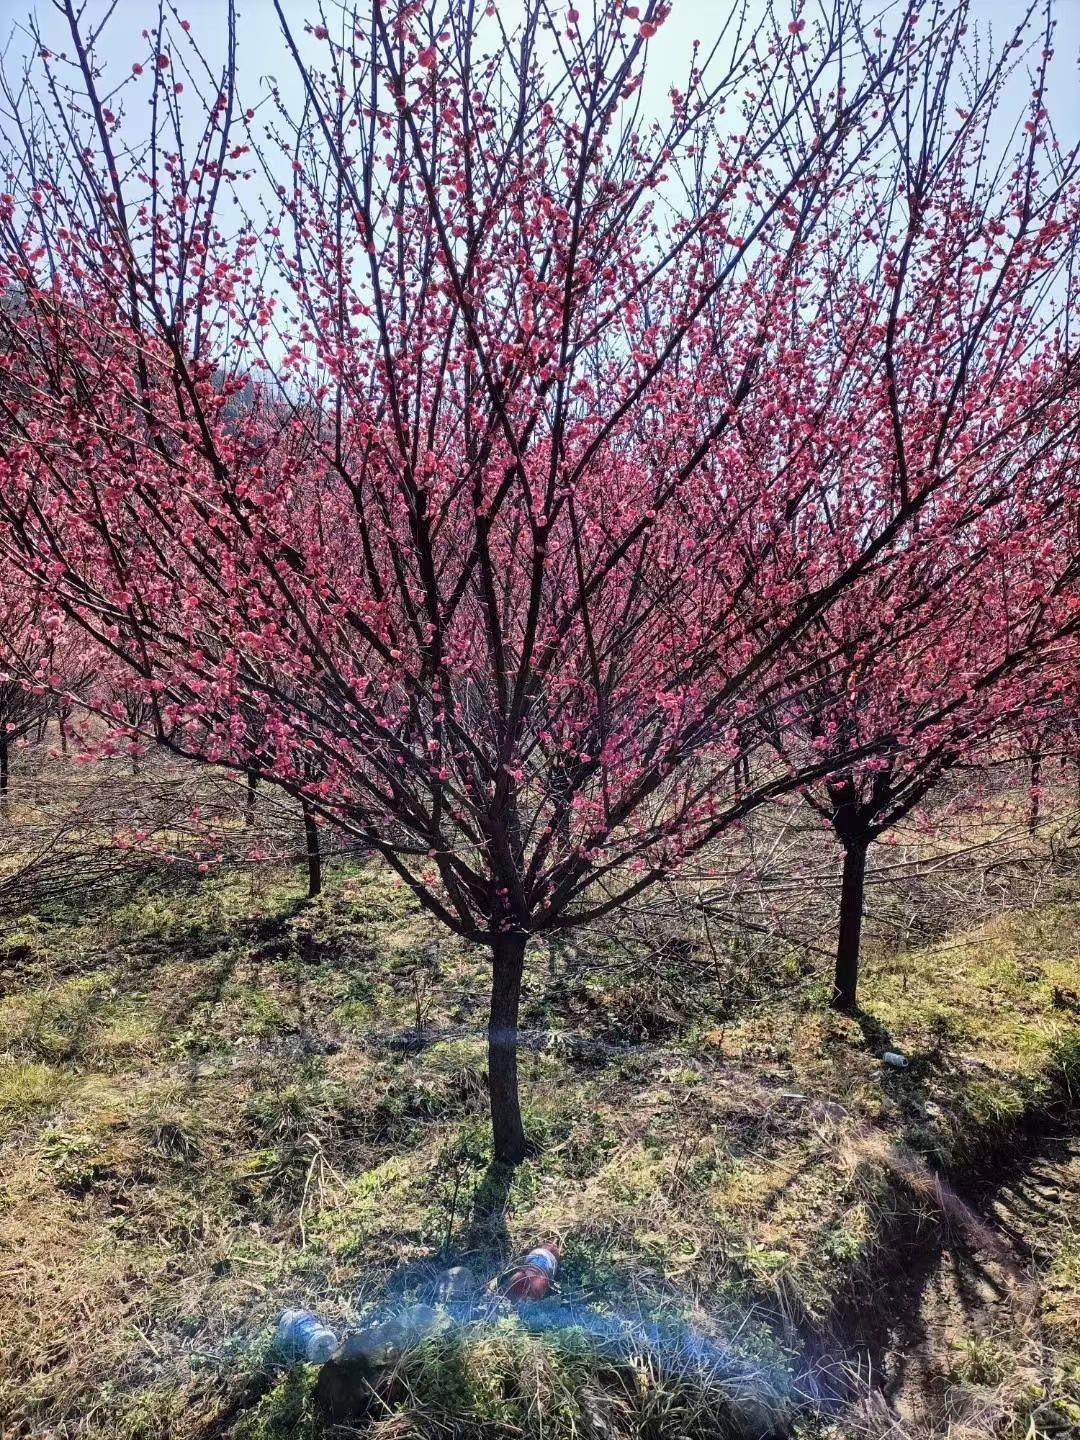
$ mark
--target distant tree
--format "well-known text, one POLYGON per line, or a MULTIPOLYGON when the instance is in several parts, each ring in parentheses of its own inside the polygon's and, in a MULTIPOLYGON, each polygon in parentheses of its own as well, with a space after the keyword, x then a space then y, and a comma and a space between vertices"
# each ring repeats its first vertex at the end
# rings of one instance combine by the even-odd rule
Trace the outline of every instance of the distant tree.
POLYGON ((39 597, 9 573, 0 575, 0 818, 8 819, 11 754, 14 747, 25 742, 33 734, 40 739, 51 716, 59 714, 61 727, 69 710, 68 691, 82 689, 91 670, 84 633, 62 625, 62 616, 56 612, 47 620, 39 597))
MULTIPOLYGON (((1017 557, 1015 510, 1026 493, 1071 492, 1074 442, 1048 447, 1036 431, 1013 453, 1008 478, 1009 502, 966 537, 967 548, 944 545, 941 533, 914 539, 902 562, 869 578, 798 638, 804 683, 795 691, 787 678, 783 708, 766 727, 772 747, 790 768, 805 771, 812 756, 833 760, 828 776, 804 789, 805 801, 831 828, 844 853, 832 1004, 845 1011, 856 1008, 867 857, 872 844, 912 813, 957 766, 980 760, 995 744, 1002 757, 1020 740, 1037 757, 1080 651, 1080 608, 1077 604, 1078 558, 1072 546, 1053 542, 1066 512, 1050 507, 1044 512, 1048 545, 1027 544, 1017 557), (869 738, 877 744, 876 752, 851 761, 869 738), (1035 552, 1043 557, 1037 570, 1029 562, 1035 552)), ((1038 784, 1037 758, 1032 759, 1032 784, 1038 784)))
POLYGON ((145 748, 144 735, 153 728, 154 707, 152 698, 133 682, 132 672, 128 666, 117 662, 109 652, 105 652, 101 669, 94 684, 88 691, 87 698, 93 710, 109 719, 116 728, 113 738, 120 741, 130 757, 133 776, 138 773, 140 760, 145 748))
MULTIPOLYGON (((1012 753, 1027 776, 1027 830, 1032 839, 1038 835, 1047 785, 1045 769, 1057 759, 1062 770, 1076 753, 1076 710, 1073 684, 1064 684, 1058 694, 1041 706, 1033 706, 1022 716, 1014 731, 1012 753)), ((1071 670, 1074 676, 1077 668, 1075 663, 1071 670)))
POLYGON ((54 606, 127 664, 153 706, 155 736, 178 752, 265 776, 381 856, 434 917, 492 953, 488 1056, 495 1155, 514 1162, 526 1153, 516 1071, 518 1008, 528 939, 604 916, 707 847, 757 806, 877 752, 883 736, 794 765, 736 766, 755 721, 803 684, 798 639, 913 542, 975 529, 1000 497, 1014 436, 1066 445, 1075 425, 1076 370, 1061 315, 1073 305, 1076 156, 1047 141, 1041 77, 1016 152, 997 169, 986 134, 1016 51, 987 62, 960 4, 864 25, 862 0, 832 0, 819 24, 770 16, 754 31, 730 17, 719 42, 695 53, 655 123, 641 101, 649 42, 669 9, 655 0, 556 12, 533 0, 510 31, 495 5, 369 2, 297 35, 274 3, 305 97, 295 116, 277 91, 256 110, 238 98, 235 19, 230 5, 227 65, 213 82, 190 33, 164 27, 134 77, 105 82, 107 19, 58 0, 70 32, 65 63, 41 45, 32 80, 7 96, 20 121, 10 192, 0 199, 1 281, 26 298, 0 318, 0 546, 54 606), (201 138, 181 125, 180 82, 204 110, 201 138), (148 139, 124 118, 129 96, 151 99, 148 139), (31 404, 14 376, 34 376, 31 404))
POLYGON ((1038 835, 1042 793, 1042 769, 1049 737, 1043 726, 1028 726, 1021 729, 1019 748, 1028 766, 1029 776, 1027 828, 1032 839, 1038 835))

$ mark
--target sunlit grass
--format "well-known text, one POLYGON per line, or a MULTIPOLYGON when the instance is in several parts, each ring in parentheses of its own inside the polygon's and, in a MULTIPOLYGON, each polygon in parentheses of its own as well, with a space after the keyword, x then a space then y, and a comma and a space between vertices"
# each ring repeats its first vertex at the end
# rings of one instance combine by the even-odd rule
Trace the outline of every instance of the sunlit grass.
MULTIPOLYGON (((927 1196, 910 1190, 889 1158, 889 1145, 908 1147, 949 1172, 980 1146, 1000 1142, 1067 1075, 1078 1026, 1054 998, 1068 987, 1076 949, 1069 905, 993 921, 960 941, 871 959, 861 1020, 835 1016, 811 987, 719 1023, 694 994, 631 992, 611 967, 576 980, 567 952, 535 954, 524 1005, 540 1038, 521 1053, 525 1120, 539 1153, 510 1176, 490 1171, 483 1027, 488 967, 484 952, 434 935, 407 894, 373 865, 307 907, 294 874, 253 892, 246 878, 207 882, 186 893, 137 895, 112 911, 7 935, 29 968, 0 1006, 0 1123, 6 1138, 0 1246, 13 1260, 15 1316, 6 1333, 0 1399, 34 1425, 47 1414, 91 1437, 193 1437, 259 1369, 276 1314, 287 1304, 311 1305, 343 1329, 447 1257, 463 1256, 493 1282, 508 1257, 547 1235, 563 1236, 562 1295, 626 1341, 598 1399, 626 1435, 652 1434, 649 1425, 685 1423, 719 1396, 660 1363, 647 1338, 668 1321, 707 1338, 738 1334, 738 1353, 768 1374, 769 1401, 783 1411, 800 1358, 799 1325, 827 1323, 834 1306, 873 1276, 905 1211, 925 1217, 927 1196), (419 1051, 388 1049, 387 1037, 415 1029, 414 967, 425 967, 427 1046, 419 1051), (666 1007, 662 1044, 619 1044, 637 1004, 666 1007), (907 1072, 882 1067, 886 1044, 910 1056, 907 1072)), ((542 1412, 546 1436, 581 1434, 581 1390, 599 1362, 509 1321, 461 1345, 419 1351, 402 1373, 395 1414, 495 1416, 511 1428, 542 1412)), ((243 1405, 227 1434, 265 1440, 312 1427, 309 1377, 297 1371, 243 1405)), ((1055 1323, 1065 1335, 1075 1282, 1067 1243, 1055 1269, 1055 1323)))

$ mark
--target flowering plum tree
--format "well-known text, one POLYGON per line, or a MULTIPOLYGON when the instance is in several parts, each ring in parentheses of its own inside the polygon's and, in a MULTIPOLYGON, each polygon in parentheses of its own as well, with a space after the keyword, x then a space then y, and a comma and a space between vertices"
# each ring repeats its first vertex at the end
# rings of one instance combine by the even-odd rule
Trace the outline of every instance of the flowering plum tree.
MULTIPOLYGON (((1046 715, 1055 713, 1076 666, 1080 620, 1077 557, 1071 544, 1034 544, 1015 517, 1016 502, 1037 474, 1037 487, 1045 496, 1057 490, 1065 506, 1072 487, 1075 442, 1065 433, 1059 446, 1047 448, 1035 432, 1011 456, 1008 504, 1002 504, 991 528, 985 514, 966 551, 944 545, 938 533, 927 543, 916 536, 901 563, 867 578, 793 643, 802 662, 802 688, 785 684, 782 711, 764 725, 775 751, 792 769, 805 769, 811 756, 836 758, 830 774, 804 791, 806 802, 832 829, 844 852, 833 998, 838 1009, 856 1008, 866 866, 869 845, 910 814, 955 766, 981 760, 989 746, 1006 755, 1015 736, 1042 735, 1046 715), (849 759, 863 749, 869 737, 878 748, 861 760, 849 759)), ((1066 511, 1037 507, 1046 526, 1059 524, 1066 511)))
POLYGON ((33 600, 10 589, 0 600, 0 819, 8 817, 11 748, 48 717, 52 703, 48 689, 49 653, 48 637, 43 635, 35 622, 37 616, 33 600))
POLYGON ((39 738, 50 718, 58 715, 62 728, 70 708, 70 692, 82 690, 93 669, 83 633, 64 628, 60 613, 47 614, 36 591, 27 589, 19 576, 0 572, 0 818, 8 815, 11 750, 36 731, 39 738))
POLYGON ((124 662, 153 706, 153 733, 176 751, 264 776, 379 853, 433 916, 492 953, 489 1068, 495 1155, 516 1162, 525 1152, 515 1073, 518 1007, 527 939, 604 915, 707 846, 755 806, 874 752, 881 737, 731 778, 752 727, 801 683, 796 640, 912 541, 973 528, 1007 483, 1010 437, 1071 427, 1074 373, 1062 314, 1075 242, 1075 159, 1049 141, 1039 94, 1012 162, 994 172, 986 128, 1025 32, 992 61, 966 42, 963 6, 864 29, 859 0, 830 0, 819 24, 771 19, 751 32, 733 19, 689 63, 654 121, 642 96, 649 42, 668 13, 659 0, 567 10, 528 0, 512 28, 496 4, 368 0, 298 34, 274 4, 300 95, 241 98, 232 10, 225 67, 215 76, 188 28, 154 30, 133 76, 106 80, 102 32, 71 0, 57 0, 71 34, 60 57, 41 42, 34 79, 7 92, 15 120, 9 189, 0 202, 2 281, 23 298, 1 317, 0 545, 54 607, 124 662), (149 99, 149 134, 127 114, 136 94, 149 99), (925 447, 932 410, 940 411, 941 446, 925 447), (961 63, 965 110, 952 108, 961 63), (967 217, 942 233, 935 216, 967 217))

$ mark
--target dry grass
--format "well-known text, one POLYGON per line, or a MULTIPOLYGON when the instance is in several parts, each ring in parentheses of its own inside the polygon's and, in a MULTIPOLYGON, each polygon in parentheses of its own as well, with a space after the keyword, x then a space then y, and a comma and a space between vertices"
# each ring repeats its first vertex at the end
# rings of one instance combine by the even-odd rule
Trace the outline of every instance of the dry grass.
MULTIPOLYGON (((26 1436, 260 1440, 315 1432, 308 1371, 279 1372, 265 1358, 273 1323, 284 1305, 312 1305, 340 1328, 426 1288, 438 1264, 463 1258, 493 1280, 511 1255, 552 1231, 565 1239, 559 1299, 514 1317, 494 1306, 481 1323, 407 1360, 377 1434, 706 1436, 769 1411, 810 1424, 853 1360, 839 1305, 866 1303, 892 1267, 895 1236, 919 1232, 940 1252, 964 1220, 941 1185, 1047 1105, 1066 1076, 1080 1084, 1080 1025, 1070 1006, 1076 971, 1075 907, 1067 901, 991 920, 970 934, 913 951, 874 945, 858 1019, 834 1017, 811 970, 802 984, 789 946, 746 952, 721 937, 674 946, 670 931, 593 936, 532 954, 524 1012, 530 1039, 522 1063, 527 1125, 540 1153, 511 1176, 489 1168, 484 1063, 485 955, 438 936, 379 868, 341 864, 328 895, 306 906, 295 874, 237 875, 177 888, 145 887, 96 911, 26 914, 0 935, 0 1280, 6 1328, 0 1368, 0 1434, 26 1436), (905 1051, 909 1070, 882 1067, 883 1048, 905 1051)), ((1079 1362, 1080 1247, 1072 1228, 1058 1227, 1040 1260, 1044 1299, 1032 1324, 1040 1388, 1030 1404, 1016 1388, 1034 1352, 1005 1352, 996 1427, 1005 1435, 1026 1416, 1069 1414, 1069 1366, 1079 1362)), ((994 1351, 976 1347, 957 1364, 993 1369, 994 1351)))

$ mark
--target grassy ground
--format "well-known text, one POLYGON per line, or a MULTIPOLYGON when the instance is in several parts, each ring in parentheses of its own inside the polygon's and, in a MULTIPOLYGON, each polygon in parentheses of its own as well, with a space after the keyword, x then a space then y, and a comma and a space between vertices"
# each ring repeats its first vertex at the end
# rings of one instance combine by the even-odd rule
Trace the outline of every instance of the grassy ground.
MULTIPOLYGON (((898 1234, 979 1248, 980 1222, 936 1176, 966 1177, 1080 1079, 1076 907, 1063 903, 1005 918, 921 952, 870 957, 859 1017, 835 1017, 812 982, 767 1005, 722 1000, 676 944, 636 972, 596 940, 532 954, 523 1023, 533 1033, 521 1063, 527 1125, 540 1153, 512 1174, 489 1166, 483 1045, 485 955, 438 935, 381 869, 356 867, 310 907, 292 878, 212 880, 182 892, 144 893, 104 914, 33 916, 0 935, 0 1300, 0 1434, 255 1440, 319 1433, 311 1408, 312 1369, 275 1369, 266 1349, 279 1310, 310 1305, 341 1329, 429 1287, 439 1265, 466 1259, 486 1280, 539 1237, 561 1235, 564 1252, 558 1299, 517 1315, 497 1306, 450 1340, 415 1352, 373 1430, 389 1439, 409 1435, 719 1435, 733 1424, 828 1427, 826 1397, 852 1385, 867 1314, 891 1280, 898 1234), (887 1048, 910 1057, 904 1071, 881 1064, 887 1048)), ((1080 1426, 1080 1255, 1076 1229, 1058 1219, 1027 1236, 1045 1278, 1031 1322, 1055 1358, 1013 1389, 994 1426, 1027 1440, 1080 1426)))

